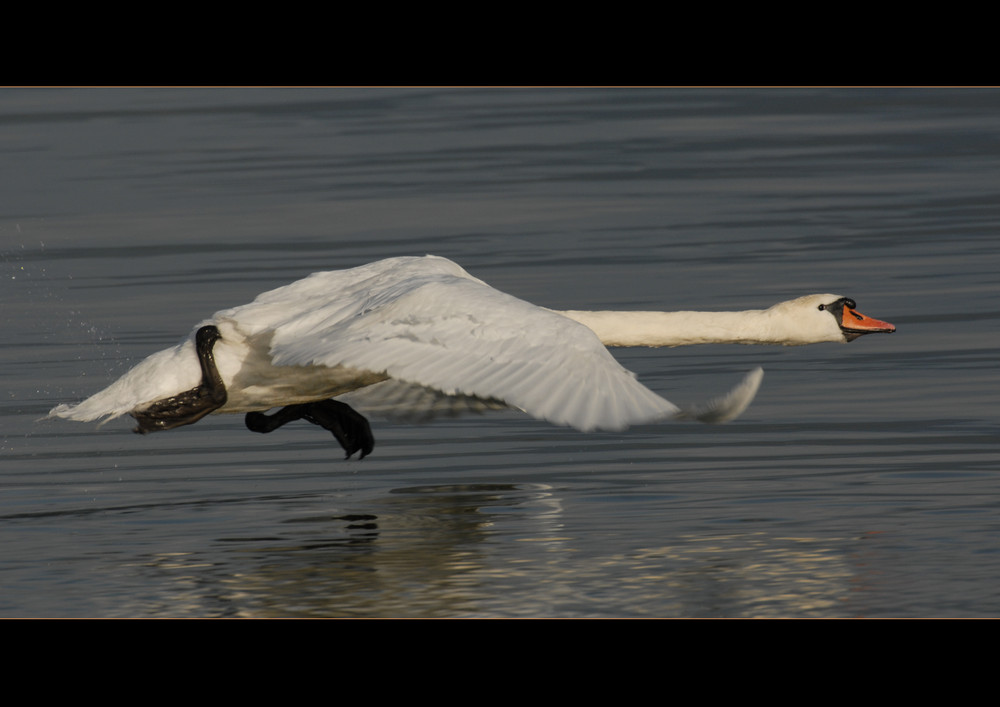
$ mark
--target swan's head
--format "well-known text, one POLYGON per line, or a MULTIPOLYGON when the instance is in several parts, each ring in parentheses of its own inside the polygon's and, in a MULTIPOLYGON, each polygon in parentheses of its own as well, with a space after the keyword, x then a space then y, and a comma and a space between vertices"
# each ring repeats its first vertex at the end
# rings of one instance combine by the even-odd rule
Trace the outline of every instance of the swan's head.
POLYGON ((770 310, 793 322, 799 336, 808 340, 809 343, 820 341, 830 341, 849 342, 865 334, 878 333, 891 333, 895 331, 895 326, 889 323, 871 318, 857 311, 855 301, 847 297, 830 294, 810 295, 776 305, 770 310))

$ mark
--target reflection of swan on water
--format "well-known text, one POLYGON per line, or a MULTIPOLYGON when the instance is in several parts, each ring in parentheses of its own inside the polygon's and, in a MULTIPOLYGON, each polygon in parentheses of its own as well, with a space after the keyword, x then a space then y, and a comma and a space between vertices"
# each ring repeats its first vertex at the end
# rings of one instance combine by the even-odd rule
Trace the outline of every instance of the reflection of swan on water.
POLYGON ((834 295, 811 295, 760 310, 740 312, 557 312, 527 303, 490 287, 447 259, 430 256, 393 258, 342 271, 322 272, 260 295, 249 304, 217 312, 177 346, 151 355, 107 388, 76 405, 58 405, 48 416, 85 421, 133 415, 142 434, 193 423, 210 413, 246 413, 247 428, 267 433, 295 419, 306 419, 331 431, 349 455, 370 452, 374 443, 367 420, 336 397, 356 390, 350 400, 363 408, 366 397, 390 399, 402 408, 447 400, 451 409, 481 405, 518 408, 537 418, 583 430, 618 430, 634 424, 684 416, 716 423, 736 418, 754 398, 763 373, 754 369, 730 393, 696 409, 683 410, 643 386, 610 355, 605 346, 672 346, 702 343, 752 343, 792 345, 852 340, 865 333, 894 331, 894 326, 859 315, 852 300, 834 295), (261 412, 280 406, 272 416, 261 412))

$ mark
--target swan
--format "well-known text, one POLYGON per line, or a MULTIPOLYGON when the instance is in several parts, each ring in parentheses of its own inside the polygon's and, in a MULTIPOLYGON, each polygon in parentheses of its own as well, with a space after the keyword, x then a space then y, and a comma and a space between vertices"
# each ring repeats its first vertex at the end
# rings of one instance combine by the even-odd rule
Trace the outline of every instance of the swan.
POLYGON ((739 312, 610 312, 558 311, 536 306, 492 288, 446 258, 431 255, 390 258, 350 269, 318 273, 262 294, 250 303, 214 313, 177 345, 149 356, 112 384, 79 403, 56 405, 47 417, 81 421, 109 420, 129 413, 138 423, 134 431, 143 434, 191 424, 211 413, 243 413, 249 430, 266 433, 299 418, 329 429, 349 456, 359 451, 362 459, 375 446, 369 422, 351 407, 394 413, 400 417, 496 407, 512 407, 549 422, 583 430, 620 430, 635 424, 680 417, 720 423, 739 416, 756 394, 763 372, 755 368, 729 393, 698 407, 682 409, 645 387, 612 357, 606 346, 676 346, 720 342, 794 345, 851 341, 864 334, 895 331, 895 326, 858 313, 854 300, 838 295, 809 295, 765 309, 739 312))

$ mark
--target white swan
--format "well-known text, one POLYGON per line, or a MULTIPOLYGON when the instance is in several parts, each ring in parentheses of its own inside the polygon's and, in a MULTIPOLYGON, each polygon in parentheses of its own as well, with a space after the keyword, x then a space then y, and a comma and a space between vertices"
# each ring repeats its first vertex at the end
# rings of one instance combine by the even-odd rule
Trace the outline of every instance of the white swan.
POLYGON ((75 405, 59 404, 48 416, 82 421, 107 420, 129 413, 139 421, 136 432, 150 432, 192 423, 211 412, 247 413, 247 427, 265 433, 293 419, 304 418, 331 430, 348 452, 369 453, 373 444, 368 423, 343 401, 365 408, 389 407, 401 412, 444 402, 448 410, 482 405, 516 407, 538 418, 584 430, 621 429, 633 424, 686 416, 717 423, 737 417, 754 398, 763 373, 756 368, 729 394, 697 409, 683 410, 644 387, 610 355, 605 346, 670 346, 715 342, 794 344, 851 340, 865 333, 894 331, 894 326, 857 314, 853 300, 833 295, 812 295, 757 311, 731 313, 657 312, 558 312, 533 305, 489 287, 444 257, 397 257, 346 270, 321 272, 258 296, 252 303, 215 313, 175 347, 151 355, 105 389, 75 405), (287 406, 270 417, 258 411, 287 406))

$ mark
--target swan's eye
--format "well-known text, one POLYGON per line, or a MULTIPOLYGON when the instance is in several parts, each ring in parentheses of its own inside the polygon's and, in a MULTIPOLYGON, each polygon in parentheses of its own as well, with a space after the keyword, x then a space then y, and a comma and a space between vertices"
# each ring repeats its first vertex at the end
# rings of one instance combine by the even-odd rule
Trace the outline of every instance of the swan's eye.
POLYGON ((822 304, 821 303, 818 307, 819 310, 822 311, 826 309, 826 305, 822 304))

